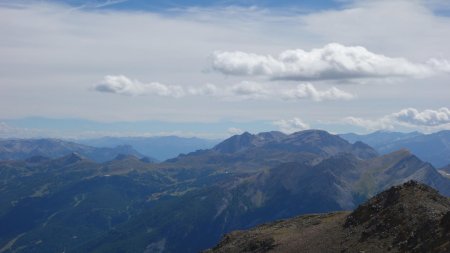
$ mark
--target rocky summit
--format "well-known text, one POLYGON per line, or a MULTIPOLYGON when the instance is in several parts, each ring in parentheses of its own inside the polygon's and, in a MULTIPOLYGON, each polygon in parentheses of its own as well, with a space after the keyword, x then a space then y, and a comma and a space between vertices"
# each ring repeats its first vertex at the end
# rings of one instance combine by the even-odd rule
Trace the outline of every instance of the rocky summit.
POLYGON ((210 253, 229 252, 450 252, 450 199, 440 195, 437 191, 430 187, 415 181, 408 181, 402 185, 392 187, 370 199, 352 212, 341 212, 307 215, 263 225, 246 231, 236 231, 225 235, 219 244, 206 252, 210 253))

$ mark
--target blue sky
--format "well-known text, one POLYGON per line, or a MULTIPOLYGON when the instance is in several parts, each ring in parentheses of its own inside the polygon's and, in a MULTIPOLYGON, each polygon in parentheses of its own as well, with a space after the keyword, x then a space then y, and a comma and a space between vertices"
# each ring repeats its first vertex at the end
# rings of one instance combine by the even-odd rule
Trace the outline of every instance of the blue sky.
POLYGON ((159 1, 137 0, 112 0, 108 1, 102 0, 67 0, 63 1, 53 1, 59 3, 63 2, 76 7, 82 6, 91 7, 99 7, 107 9, 122 10, 147 11, 158 11, 177 8, 204 7, 222 7, 235 6, 248 7, 255 6, 267 8, 289 8, 293 7, 311 11, 335 8, 341 8, 345 3, 345 1, 327 0, 306 1, 304 0, 299 1, 285 0, 272 1, 262 0, 249 0, 245 1, 239 0, 223 0, 219 1, 197 0, 175 0, 159 1))
POLYGON ((109 1, 104 0, 88 1, 76 0, 58 1, 0 0, 0 133, 0 137, 63 137, 78 138, 110 135, 125 136, 176 135, 221 138, 244 131, 255 132, 273 130, 292 132, 310 128, 319 128, 338 133, 354 131, 362 133, 380 130, 433 132, 450 128, 450 31, 449 2, 440 0, 320 1, 109 1))

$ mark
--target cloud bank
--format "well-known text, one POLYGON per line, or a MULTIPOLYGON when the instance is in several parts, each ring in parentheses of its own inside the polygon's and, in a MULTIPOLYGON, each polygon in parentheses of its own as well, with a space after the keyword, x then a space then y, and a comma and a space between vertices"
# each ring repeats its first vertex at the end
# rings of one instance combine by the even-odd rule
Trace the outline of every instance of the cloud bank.
POLYGON ((248 76, 266 76, 272 79, 279 80, 293 80, 297 81, 312 80, 321 80, 367 78, 408 77, 424 77, 432 75, 437 72, 450 70, 450 65, 448 61, 444 60, 431 59, 426 63, 414 63, 402 58, 393 58, 371 52, 365 48, 360 46, 346 46, 336 43, 331 43, 322 48, 318 48, 307 51, 300 49, 283 51, 280 55, 276 57, 269 55, 261 55, 237 51, 233 52, 217 51, 212 55, 212 68, 217 71, 227 75, 248 76))
POLYGON ((414 108, 407 108, 374 120, 365 119, 356 117, 348 117, 344 119, 345 122, 354 125, 366 128, 370 130, 391 129, 395 129, 396 126, 402 126, 414 128, 422 128, 431 130, 450 129, 450 109, 446 107, 443 107, 436 110, 428 109, 421 111, 414 108))
POLYGON ((149 95, 178 98, 189 96, 209 96, 221 98, 227 100, 266 99, 295 100, 309 99, 314 101, 337 100, 349 100, 355 98, 355 95, 344 91, 334 87, 324 90, 319 90, 313 85, 309 83, 300 84, 294 87, 290 85, 270 85, 247 81, 243 81, 233 85, 227 86, 219 86, 212 84, 208 84, 196 86, 192 86, 185 88, 178 85, 168 85, 157 82, 145 83, 121 75, 116 76, 110 75, 104 77, 102 81, 94 85, 94 90, 98 92, 112 93, 127 96, 138 96, 149 95))

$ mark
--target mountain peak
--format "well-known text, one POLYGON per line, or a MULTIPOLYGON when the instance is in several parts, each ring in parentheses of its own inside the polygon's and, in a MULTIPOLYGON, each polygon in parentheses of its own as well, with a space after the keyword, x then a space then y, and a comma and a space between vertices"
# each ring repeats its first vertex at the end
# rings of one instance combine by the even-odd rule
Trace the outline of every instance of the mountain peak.
POLYGON ((259 138, 255 135, 249 133, 249 132, 245 132, 239 135, 235 135, 225 140, 214 147, 213 150, 218 151, 224 153, 232 153, 237 152, 250 147, 256 146, 256 143, 259 138))
POLYGON ((390 155, 397 156, 411 156, 413 155, 410 150, 409 150, 405 148, 402 148, 398 150, 391 153, 390 154, 390 155))
POLYGON ((322 130, 310 129, 311 130, 306 130, 293 133, 287 136, 287 139, 290 139, 295 140, 293 139, 305 141, 306 140, 315 140, 331 138, 338 138, 345 142, 347 142, 346 141, 335 135, 331 134, 326 131, 322 130))
POLYGON ((260 160, 266 158, 268 153, 273 154, 282 152, 288 156, 294 154, 304 154, 302 159, 306 160, 314 156, 328 157, 342 153, 350 153, 363 160, 379 156, 378 153, 371 147, 362 143, 352 144, 337 135, 331 134, 325 131, 312 129, 298 132, 288 135, 276 131, 259 133, 255 135, 247 132, 240 135, 235 135, 225 140, 214 147, 211 151, 228 154, 241 153, 248 151, 254 155, 256 153, 261 154, 260 160))
POLYGON ((262 132, 257 134, 257 136, 266 141, 279 141, 287 136, 287 135, 279 131, 271 131, 269 132, 262 132))
POLYGON ((361 141, 357 141, 352 145, 359 147, 371 147, 369 145, 361 141))
POLYGON ((336 135, 332 135, 325 131, 321 130, 303 130, 305 131, 296 132, 292 134, 288 135, 276 131, 259 133, 255 135, 245 132, 239 135, 235 135, 227 139, 214 147, 213 150, 225 153, 232 153, 241 151, 249 148, 262 146, 274 142, 298 146, 313 143, 321 146, 324 143, 334 144, 338 143, 344 145, 349 143, 336 135))
POLYGON ((372 158, 378 156, 378 154, 374 149, 369 146, 362 143, 356 144, 351 144, 337 135, 331 134, 325 131, 321 130, 316 130, 307 130, 294 133, 288 136, 282 140, 282 142, 296 148, 300 151, 303 151, 315 153, 324 153, 328 155, 335 155, 341 153, 351 153, 355 155, 359 158, 364 159, 372 158))
POLYGON ((401 185, 395 186, 377 195, 359 207, 347 217, 344 226, 352 232, 360 234, 359 243, 364 243, 376 240, 380 241, 391 241, 393 245, 402 252, 448 252, 448 243, 450 223, 447 224, 450 217, 450 200, 440 194, 434 189, 424 184, 413 181, 409 181, 401 185))
POLYGON ((73 164, 79 162, 83 160, 85 160, 85 158, 76 152, 73 152, 69 154, 65 156, 64 156, 61 158, 60 159, 63 163, 65 165, 73 164))
POLYGON ((359 207, 351 213, 343 212, 307 215, 263 225, 247 231, 237 231, 229 234, 215 247, 205 252, 213 253, 251 252, 370 252, 449 252, 450 224, 450 200, 442 196, 435 190, 430 187, 415 181, 409 181, 401 185, 395 186, 377 195, 359 207))
MULTIPOLYGON (((377 195, 364 204, 360 206, 353 212, 349 215, 344 226, 352 226, 362 224, 375 219, 379 221, 382 221, 384 215, 392 210, 393 213, 399 206, 403 207, 408 206, 414 207, 418 201, 422 205, 428 205, 433 206, 436 201, 440 200, 439 202, 443 203, 447 202, 450 209, 450 203, 447 198, 440 196, 438 191, 426 185, 413 180, 411 180, 401 185, 392 187, 385 191, 377 195)), ((403 211, 412 211, 411 208, 408 210, 403 211)))
POLYGON ((324 130, 316 129, 307 129, 309 130, 304 130, 292 133, 290 136, 307 135, 319 135, 324 136, 333 135, 328 132, 324 130))

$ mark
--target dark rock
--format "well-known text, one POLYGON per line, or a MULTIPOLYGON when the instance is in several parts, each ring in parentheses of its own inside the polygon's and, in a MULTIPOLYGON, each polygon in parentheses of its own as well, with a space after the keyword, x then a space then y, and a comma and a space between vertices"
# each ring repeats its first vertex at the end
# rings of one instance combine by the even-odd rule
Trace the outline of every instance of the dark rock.
POLYGON ((437 191, 430 187, 415 181, 409 181, 402 185, 393 187, 379 194, 360 206, 353 212, 347 215, 343 215, 338 213, 318 216, 304 216, 284 221, 272 224, 264 225, 248 231, 233 233, 224 239, 217 247, 213 248, 210 252, 267 252, 300 252, 304 251, 311 252, 444 252, 450 252, 450 200, 440 195, 437 191), (306 222, 312 218, 321 222, 306 222), (277 237, 273 237, 275 230, 277 237), (313 235, 310 239, 307 235, 313 235))

